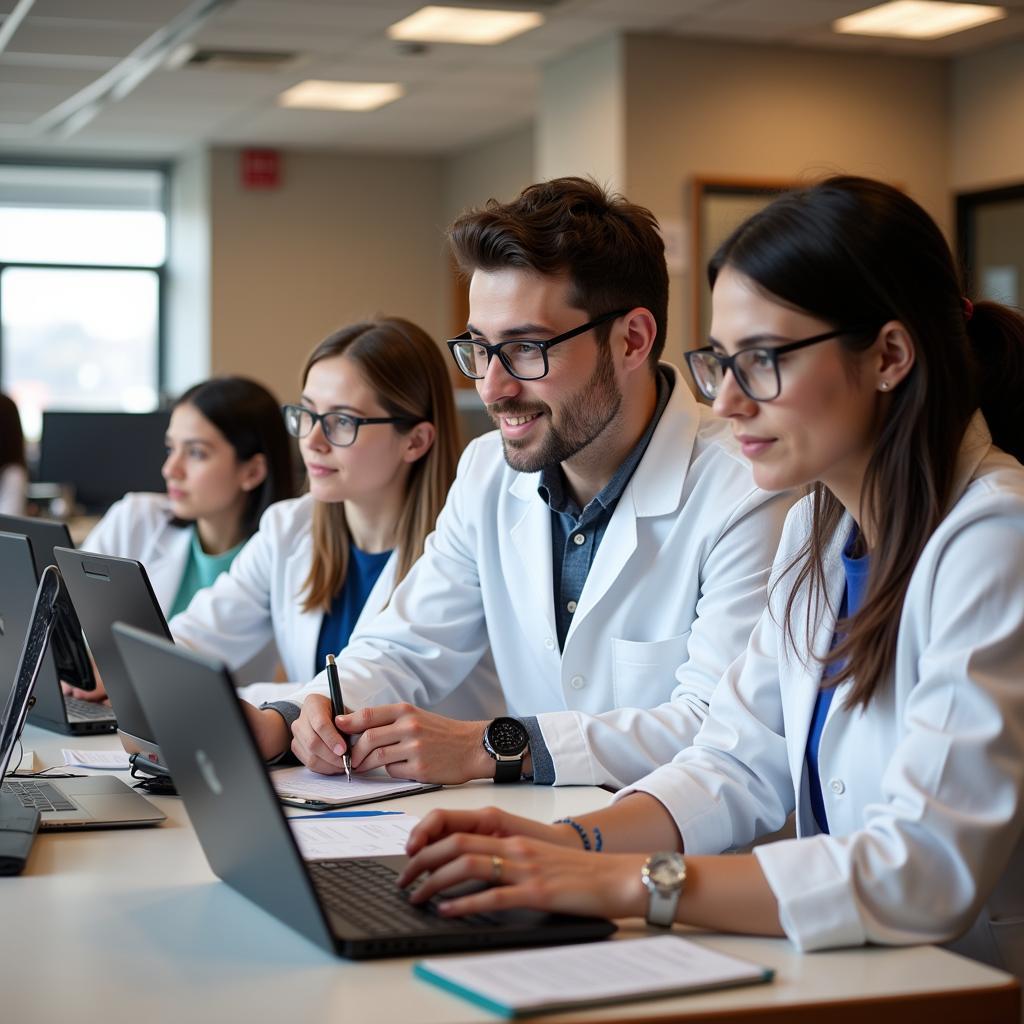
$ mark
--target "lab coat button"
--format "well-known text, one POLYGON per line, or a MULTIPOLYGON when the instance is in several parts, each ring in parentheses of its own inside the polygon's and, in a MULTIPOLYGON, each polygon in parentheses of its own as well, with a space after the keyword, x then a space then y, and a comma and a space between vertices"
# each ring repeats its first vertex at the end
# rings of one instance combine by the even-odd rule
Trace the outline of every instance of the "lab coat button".
POLYGON ((570 684, 572 688, 577 689, 581 689, 584 685, 584 678, 580 675, 574 675, 570 680, 570 684))
POLYGON ((544 641, 544 647, 549 651, 553 650, 555 645, 553 638, 547 637, 544 641))
POLYGON ((837 795, 842 795, 845 791, 845 783, 840 779, 837 778, 830 781, 829 785, 832 792, 837 795))

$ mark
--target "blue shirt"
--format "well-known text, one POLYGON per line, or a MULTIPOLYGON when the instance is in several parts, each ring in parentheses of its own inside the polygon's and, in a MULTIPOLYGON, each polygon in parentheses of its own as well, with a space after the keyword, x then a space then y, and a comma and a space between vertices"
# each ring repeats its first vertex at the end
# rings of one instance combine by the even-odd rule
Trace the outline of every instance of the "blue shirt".
MULTIPOLYGON (((538 493, 551 510, 551 547, 554 607, 559 650, 563 648, 579 599, 607 527, 619 499, 643 457, 671 396, 675 380, 667 369, 659 367, 656 376, 656 405, 651 420, 637 443, 606 485, 582 510, 567 488, 563 471, 559 464, 541 471, 538 493)), ((553 784, 555 776, 553 763, 536 716, 521 719, 529 737, 534 783, 553 784)))
POLYGON ((348 568, 344 582, 339 592, 333 598, 330 609, 324 616, 321 626, 313 670, 314 675, 324 668, 327 654, 337 654, 347 646, 352 632, 366 602, 383 569, 391 555, 391 551, 376 553, 363 552, 350 543, 348 568))
MULTIPOLYGON (((807 743, 806 756, 808 767, 809 795, 815 819, 821 832, 828 834, 829 830, 821 786, 818 758, 821 735, 835 692, 835 686, 822 686, 817 696, 807 743)), ((860 609, 867 586, 869 570, 869 555, 854 558, 849 555, 859 536, 859 531, 855 528, 845 546, 842 557, 846 578, 846 584, 838 618, 853 616, 860 609)), ((836 673, 839 668, 838 664, 827 667, 823 677, 823 681, 836 673)), ((840 636, 837 632, 833 637, 832 647, 839 641, 840 636)))

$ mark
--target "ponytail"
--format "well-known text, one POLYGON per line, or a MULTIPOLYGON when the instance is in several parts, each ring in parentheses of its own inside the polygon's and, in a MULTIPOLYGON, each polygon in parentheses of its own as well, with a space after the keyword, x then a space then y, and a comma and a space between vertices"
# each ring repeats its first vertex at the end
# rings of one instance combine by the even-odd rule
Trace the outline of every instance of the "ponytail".
POLYGON ((978 403, 990 430, 995 445, 1024 463, 1024 316, 1015 310, 994 302, 984 301, 975 304, 967 329, 977 368, 977 391, 978 403))

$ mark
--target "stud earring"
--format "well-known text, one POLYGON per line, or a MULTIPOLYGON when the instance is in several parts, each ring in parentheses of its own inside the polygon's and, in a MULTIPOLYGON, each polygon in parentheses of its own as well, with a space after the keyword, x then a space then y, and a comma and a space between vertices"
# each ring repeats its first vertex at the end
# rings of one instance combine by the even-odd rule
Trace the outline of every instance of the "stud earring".
POLYGON ((882 380, 879 385, 880 390, 886 391, 889 390, 890 384, 887 380, 882 380))

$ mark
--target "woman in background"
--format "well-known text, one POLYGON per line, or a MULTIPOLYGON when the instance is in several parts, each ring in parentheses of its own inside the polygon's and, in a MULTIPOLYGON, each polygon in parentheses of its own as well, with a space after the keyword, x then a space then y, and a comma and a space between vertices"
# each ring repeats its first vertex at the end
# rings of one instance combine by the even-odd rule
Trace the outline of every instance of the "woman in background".
MULTIPOLYGON (((194 595, 228 569, 270 505, 295 493, 290 443, 274 396, 258 383, 241 377, 223 377, 201 382, 185 392, 174 405, 166 433, 166 455, 162 470, 167 493, 129 493, 112 506, 82 544, 82 550, 138 560, 144 564, 159 605, 168 619, 188 607, 194 595)), ((271 649, 247 674, 265 677, 273 672, 276 657, 271 649)), ((101 684, 93 692, 66 688, 76 698, 99 700, 106 698, 101 684)), ((252 649, 249 657, 260 654, 260 648, 252 649)))
POLYGON ((714 930, 788 936, 800 951, 854 945, 956 942, 955 949, 1024 976, 1024 504, 1024 318, 1003 306, 964 300, 952 256, 938 227, 916 203, 892 187, 863 179, 836 178, 780 198, 737 229, 710 262, 713 308, 711 345, 687 355, 698 387, 731 422, 759 486, 772 491, 812 484, 812 493, 791 510, 773 571, 768 606, 743 655, 720 682, 694 746, 618 796, 610 809, 547 826, 496 811, 432 812, 411 834, 404 884, 427 872, 414 903, 469 877, 500 884, 441 906, 453 915, 520 906, 612 917, 643 916, 659 926, 677 921, 714 930), (720 857, 778 829, 795 808, 798 837, 720 857))
MULTIPOLYGON (((357 627, 378 614, 421 553, 454 477, 461 448, 451 382, 439 347, 421 328, 402 318, 390 317, 352 324, 328 336, 313 350, 302 373, 302 392, 297 402, 284 407, 285 425, 298 442, 308 479, 310 493, 268 509, 257 532, 230 569, 169 624, 176 641, 225 660, 233 669, 267 641, 274 640, 289 682, 305 683, 323 669, 327 653, 340 653, 357 627)), ((482 718, 494 708, 494 671, 484 665, 451 699, 451 710, 482 718)), ((271 686, 247 689, 242 695, 252 702, 294 690, 271 686)))
POLYGON ((5 394, 0 393, 0 514, 24 515, 28 479, 24 438, 18 409, 13 400, 5 394))

